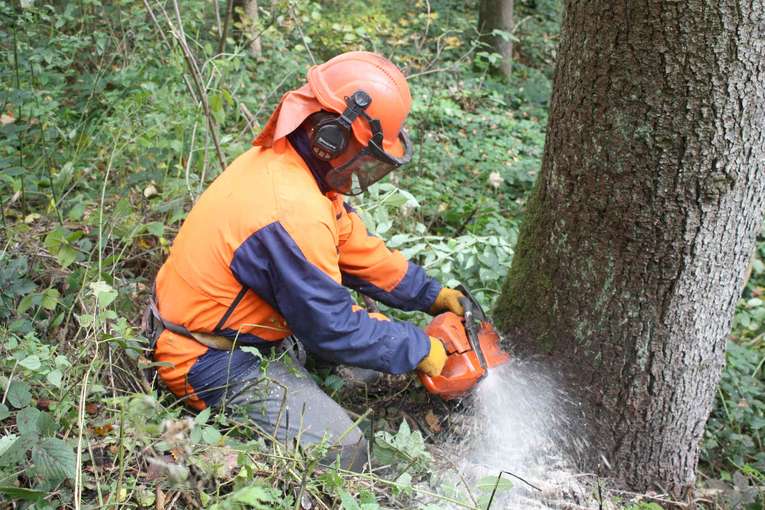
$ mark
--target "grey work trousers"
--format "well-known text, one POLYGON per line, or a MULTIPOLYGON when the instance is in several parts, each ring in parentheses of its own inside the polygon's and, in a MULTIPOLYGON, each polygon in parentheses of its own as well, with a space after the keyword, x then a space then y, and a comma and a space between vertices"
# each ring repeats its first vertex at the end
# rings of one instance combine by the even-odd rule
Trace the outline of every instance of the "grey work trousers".
POLYGON ((229 379, 224 395, 217 405, 224 406, 226 411, 235 414, 245 414, 265 432, 273 435, 275 439, 285 444, 298 442, 303 449, 318 444, 325 438, 330 447, 321 463, 333 463, 339 454, 341 467, 361 472, 368 459, 367 443, 361 431, 354 424, 344 409, 320 388, 303 366, 291 358, 285 361, 276 360, 268 362, 264 373, 259 359, 252 355, 252 365, 229 379))

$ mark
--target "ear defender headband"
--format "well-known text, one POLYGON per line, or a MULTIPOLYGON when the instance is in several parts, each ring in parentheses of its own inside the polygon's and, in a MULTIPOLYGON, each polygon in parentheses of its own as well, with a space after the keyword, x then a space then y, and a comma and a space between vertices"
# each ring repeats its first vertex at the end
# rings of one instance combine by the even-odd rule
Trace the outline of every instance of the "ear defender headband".
MULTIPOLYGON (((334 159, 342 154, 348 146, 349 137, 351 133, 351 126, 354 120, 361 115, 369 119, 365 111, 371 103, 371 97, 362 90, 357 90, 350 97, 346 97, 346 110, 340 115, 328 115, 317 123, 311 136, 311 151, 319 160, 326 161, 334 159)), ((377 120, 377 130, 382 139, 382 131, 377 120)), ((372 126, 373 136, 375 133, 375 126, 372 126)))

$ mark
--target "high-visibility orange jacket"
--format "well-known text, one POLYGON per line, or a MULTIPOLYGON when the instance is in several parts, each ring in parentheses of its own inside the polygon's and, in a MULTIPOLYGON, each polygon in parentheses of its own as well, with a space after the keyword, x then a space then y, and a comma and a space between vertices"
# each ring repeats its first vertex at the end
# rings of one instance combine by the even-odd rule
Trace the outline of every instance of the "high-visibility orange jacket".
MULTIPOLYGON (((428 310, 442 287, 415 264, 406 260, 399 252, 387 250, 382 240, 369 234, 359 216, 334 192, 322 192, 320 178, 290 142, 274 148, 254 147, 239 157, 202 194, 184 222, 156 279, 156 300, 163 319, 181 325, 191 331, 213 333, 237 339, 238 345, 261 345, 280 340, 294 332, 309 350, 332 361, 394 373, 410 372, 430 352, 426 333, 411 323, 381 320, 354 306, 348 286, 396 308, 407 310, 428 310)), ((223 382, 219 364, 209 363, 210 369, 205 368, 206 354, 212 350, 190 338, 165 330, 157 341, 155 360, 173 364, 159 368, 160 376, 175 394, 188 397, 191 405, 200 409, 215 402, 219 395, 213 391, 207 396, 194 394, 201 387, 223 382)), ((241 357, 236 355, 233 370, 241 357)))

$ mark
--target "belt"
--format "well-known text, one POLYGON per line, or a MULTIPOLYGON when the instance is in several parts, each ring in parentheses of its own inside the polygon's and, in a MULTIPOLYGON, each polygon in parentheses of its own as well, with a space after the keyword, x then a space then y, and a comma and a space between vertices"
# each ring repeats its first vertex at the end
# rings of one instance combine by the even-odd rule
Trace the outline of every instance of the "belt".
POLYGON ((147 335, 150 341, 150 348, 153 352, 157 341, 162 332, 166 329, 172 332, 188 338, 191 338, 204 345, 219 350, 231 350, 237 347, 237 342, 224 336, 211 333, 197 332, 191 331, 179 324, 174 323, 163 318, 159 312, 154 293, 151 294, 148 306, 143 316, 142 325, 143 330, 147 335))

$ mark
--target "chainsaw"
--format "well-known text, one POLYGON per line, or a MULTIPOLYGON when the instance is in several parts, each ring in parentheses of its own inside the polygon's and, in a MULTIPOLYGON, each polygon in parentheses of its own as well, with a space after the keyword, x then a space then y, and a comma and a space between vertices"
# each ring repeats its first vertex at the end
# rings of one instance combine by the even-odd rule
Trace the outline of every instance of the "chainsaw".
POLYGON ((425 330, 429 336, 441 339, 447 352, 447 360, 440 375, 431 376, 419 371, 420 380, 429 392, 447 400, 455 399, 464 395, 488 374, 488 369, 508 363, 510 356, 500 348, 500 337, 479 304, 462 285, 456 288, 466 297, 459 299, 464 308, 464 318, 452 312, 446 312, 436 316, 425 330))

